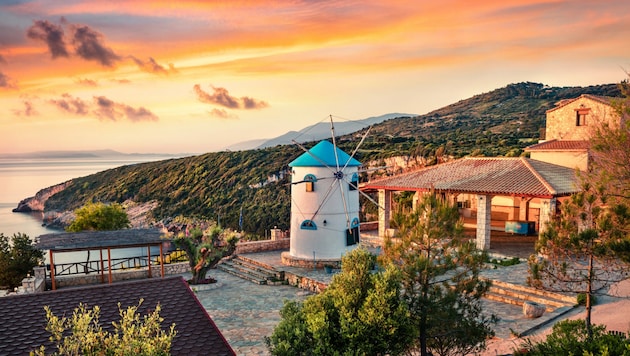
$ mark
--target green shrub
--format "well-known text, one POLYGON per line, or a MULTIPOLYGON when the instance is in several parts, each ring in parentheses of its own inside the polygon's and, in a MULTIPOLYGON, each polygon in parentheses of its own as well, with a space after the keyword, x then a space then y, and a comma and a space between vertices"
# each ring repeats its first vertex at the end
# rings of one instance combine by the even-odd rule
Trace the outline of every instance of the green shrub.
POLYGON ((519 350, 515 350, 514 356, 522 355, 533 356, 560 355, 572 355, 579 356, 583 355, 594 356, 616 355, 617 356, 630 356, 630 341, 622 338, 616 335, 611 335, 607 333, 604 325, 592 325, 592 338, 589 339, 586 324, 584 320, 580 319, 578 320, 566 320, 556 323, 553 327, 552 332, 545 341, 535 344, 528 340, 519 350))

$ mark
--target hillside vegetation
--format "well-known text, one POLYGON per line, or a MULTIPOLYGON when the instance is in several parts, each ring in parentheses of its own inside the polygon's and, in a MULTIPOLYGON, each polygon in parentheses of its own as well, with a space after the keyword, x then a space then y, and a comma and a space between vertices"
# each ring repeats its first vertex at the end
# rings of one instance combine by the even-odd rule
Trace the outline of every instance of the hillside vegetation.
MULTIPOLYGON (((45 211, 60 211, 73 210, 89 202, 123 202, 127 200, 138 202, 158 201, 158 206, 153 212, 153 219, 168 221, 171 217, 180 216, 217 220, 225 227, 238 228, 241 208, 243 212, 243 231, 263 235, 271 228, 289 229, 290 208, 290 178, 288 174, 288 163, 304 152, 296 145, 284 145, 269 148, 235 152, 219 152, 190 157, 118 167, 88 176, 74 179, 66 189, 51 196, 45 204, 45 211)), ((386 158, 396 156, 418 157, 430 164, 437 162, 440 157, 458 158, 468 155, 503 156, 517 156, 527 146, 544 137, 545 111, 553 107, 558 100, 573 98, 585 93, 610 96, 620 96, 619 90, 615 84, 586 87, 549 87, 535 83, 520 83, 475 96, 421 116, 390 119, 373 127, 356 155, 360 162, 376 164, 386 158)), ((341 149, 351 154, 361 138, 362 132, 338 137, 337 142, 341 149)))

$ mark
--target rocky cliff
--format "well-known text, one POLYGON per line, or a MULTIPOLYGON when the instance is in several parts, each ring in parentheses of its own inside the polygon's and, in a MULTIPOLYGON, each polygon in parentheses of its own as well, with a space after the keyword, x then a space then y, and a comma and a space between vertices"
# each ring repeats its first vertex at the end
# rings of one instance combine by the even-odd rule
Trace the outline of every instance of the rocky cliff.
POLYGON ((35 196, 24 199, 20 201, 17 207, 12 210, 14 212, 30 212, 37 211, 44 212, 44 208, 45 204, 49 197, 65 189, 74 182, 70 180, 65 182, 43 189, 37 192, 35 196))

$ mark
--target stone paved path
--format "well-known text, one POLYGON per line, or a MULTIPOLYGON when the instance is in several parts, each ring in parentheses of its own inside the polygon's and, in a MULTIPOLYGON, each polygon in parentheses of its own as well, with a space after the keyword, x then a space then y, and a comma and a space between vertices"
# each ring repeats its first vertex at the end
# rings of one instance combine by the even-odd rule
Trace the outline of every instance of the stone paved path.
MULTIPOLYGON (((286 300, 303 300, 312 294, 295 287, 285 285, 279 286, 257 285, 216 269, 208 273, 219 281, 207 290, 200 290, 196 292, 200 301, 238 355, 269 355, 264 340, 265 336, 270 336, 274 328, 280 320, 279 312, 286 300)), ((555 315, 549 313, 538 319, 528 319, 523 316, 521 307, 485 300, 484 307, 485 312, 497 315, 499 320, 494 328, 497 338, 507 340, 513 338, 513 332, 519 333, 537 326, 555 315)), ((287 271, 291 270, 321 281, 329 283, 332 275, 320 270, 291 268, 281 264, 280 251, 243 255, 287 271)), ((484 275, 489 278, 502 280, 523 285, 527 274, 527 264, 523 262, 517 265, 485 270, 484 275)))

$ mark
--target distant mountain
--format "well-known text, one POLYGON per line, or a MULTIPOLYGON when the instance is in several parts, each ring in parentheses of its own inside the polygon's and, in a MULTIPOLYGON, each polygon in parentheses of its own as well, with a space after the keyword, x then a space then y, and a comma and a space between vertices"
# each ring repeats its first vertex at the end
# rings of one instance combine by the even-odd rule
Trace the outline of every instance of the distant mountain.
POLYGON ((180 157, 189 156, 193 154, 169 154, 147 153, 123 153, 113 150, 106 149, 104 150, 62 150, 40 151, 10 154, 0 154, 0 159, 86 159, 90 158, 95 159, 101 158, 106 159, 127 158, 131 157, 138 158, 153 158, 180 157))
MULTIPOLYGON (((271 139, 256 140, 246 141, 229 146, 226 150, 234 151, 238 150, 259 149, 282 145, 293 144, 294 142, 302 143, 322 140, 323 139, 331 138, 331 126, 329 122, 321 122, 298 131, 290 131, 284 134, 271 139)), ((390 113, 384 115, 366 118, 361 120, 333 122, 336 136, 341 136, 350 134, 366 128, 371 125, 378 124, 390 119, 405 117, 414 117, 418 115, 414 114, 390 113)))

